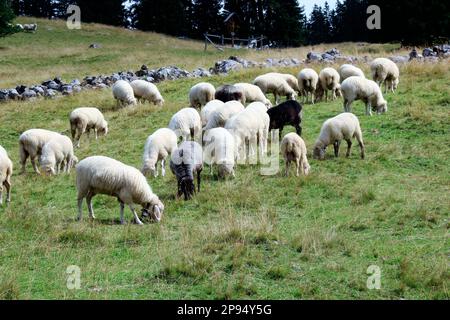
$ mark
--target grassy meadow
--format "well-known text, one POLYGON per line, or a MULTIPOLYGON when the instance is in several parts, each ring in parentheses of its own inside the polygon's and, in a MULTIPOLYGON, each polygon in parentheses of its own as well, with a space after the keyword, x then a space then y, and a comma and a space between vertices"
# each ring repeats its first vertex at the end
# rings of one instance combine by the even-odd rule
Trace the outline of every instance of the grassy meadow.
MULTIPOLYGON (((366 146, 366 160, 360 160, 357 145, 349 159, 343 157, 344 145, 339 159, 332 157, 332 147, 328 148, 327 159, 321 162, 311 159, 312 146, 324 121, 342 111, 342 100, 304 106, 303 137, 307 144, 312 171, 308 177, 260 176, 259 166, 239 166, 235 180, 220 181, 204 170, 202 192, 189 202, 175 199, 176 181, 169 169, 166 178, 149 178, 149 183, 165 204, 165 214, 160 224, 133 225, 131 212, 126 208, 127 226, 119 225, 119 206, 116 199, 99 195, 93 199, 96 221, 90 222, 84 205, 84 222, 77 222, 75 174, 47 177, 34 175, 28 162, 26 175, 18 175, 18 137, 25 130, 36 127, 69 133, 68 113, 78 106, 98 106, 109 122, 110 134, 96 142, 83 137, 81 148, 75 151, 79 159, 94 155, 105 155, 140 168, 145 138, 158 128, 166 126, 174 112, 188 105, 188 91, 192 85, 205 79, 185 79, 157 84, 167 103, 162 108, 146 105, 117 111, 110 90, 88 91, 65 98, 0 104, 0 144, 8 150, 14 165, 12 204, 8 207, 0 207, 0 299, 449 299, 448 236, 450 204, 449 197, 449 144, 450 65, 448 61, 436 64, 413 63, 402 66, 399 90, 386 96, 389 108, 385 115, 366 117, 362 102, 356 102, 352 108, 360 120, 366 146), (68 290, 66 268, 75 264, 81 268, 81 290, 68 290), (381 269, 381 290, 367 289, 367 267, 375 265, 381 269)), ((69 80, 85 76, 131 69, 136 70, 144 63, 151 67, 174 65, 190 69, 210 66, 217 60, 233 54, 257 60, 273 57, 294 57, 303 59, 310 48, 257 52, 245 50, 203 51, 202 43, 96 25, 84 25, 81 31, 68 31, 62 22, 27 18, 20 22, 39 22, 37 34, 18 34, 0 40, 0 88, 23 84, 39 83, 57 75, 69 80), (86 49, 93 42, 102 44, 102 49, 86 49)), ((343 53, 376 56, 392 55, 398 45, 335 44, 343 53)), ((249 82, 267 69, 251 69, 207 79, 213 84, 249 82)), ((297 74, 300 68, 283 68, 275 70, 297 74)), ((365 72, 369 75, 367 66, 361 65, 365 72)), ((324 66, 312 65, 317 71, 324 66)), ((294 129, 287 127, 284 134, 294 129)))

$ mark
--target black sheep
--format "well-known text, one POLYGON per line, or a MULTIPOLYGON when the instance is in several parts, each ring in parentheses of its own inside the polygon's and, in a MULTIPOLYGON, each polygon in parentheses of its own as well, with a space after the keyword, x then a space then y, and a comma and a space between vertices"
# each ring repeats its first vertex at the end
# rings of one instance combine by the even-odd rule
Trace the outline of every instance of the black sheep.
POLYGON ((291 125, 295 128, 298 135, 301 136, 302 132, 301 122, 302 120, 302 107, 297 101, 293 100, 289 100, 280 104, 270 109, 267 112, 270 118, 270 122, 269 131, 276 129, 279 129, 279 135, 281 141, 282 131, 285 125, 291 125))
POLYGON ((233 85, 223 85, 217 89, 215 95, 215 99, 225 102, 236 100, 237 101, 243 102, 244 94, 241 89, 233 85))

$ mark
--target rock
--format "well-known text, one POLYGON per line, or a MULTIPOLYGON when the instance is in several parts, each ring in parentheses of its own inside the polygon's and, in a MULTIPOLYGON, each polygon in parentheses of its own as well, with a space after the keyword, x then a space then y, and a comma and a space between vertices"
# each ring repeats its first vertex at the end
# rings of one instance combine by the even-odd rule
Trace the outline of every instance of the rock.
POLYGON ((214 67, 213 69, 213 73, 217 74, 226 73, 233 71, 240 70, 244 68, 242 64, 234 60, 231 60, 227 59, 229 60, 224 60, 216 62, 214 67))
POLYGON ((336 48, 334 48, 332 49, 325 52, 325 53, 332 56, 339 55, 340 55, 340 51, 336 48))
POLYGON ((8 90, 6 90, 2 89, 1 91, 0 89, 0 101, 5 101, 9 99, 9 94, 8 90))
POLYGON ((96 89, 104 89, 109 87, 107 85, 103 83, 98 83, 100 84, 97 84, 93 87, 96 89))
POLYGON ((72 80, 70 84, 74 86, 78 86, 82 84, 81 83, 78 79, 73 79, 75 80, 72 80))
POLYGON ((438 55, 435 53, 437 52, 432 51, 434 50, 430 48, 426 48, 422 51, 422 55, 425 57, 430 57, 438 55))
POLYGON ((322 59, 325 60, 334 61, 335 58, 334 55, 332 55, 328 53, 324 53, 323 55, 322 53, 322 59))
POLYGON ((416 49, 414 48, 409 54, 409 58, 410 60, 417 59, 418 57, 418 53, 416 49))
POLYGON ((174 66, 170 66, 168 67, 164 67, 160 68, 155 71, 150 73, 149 75, 154 78, 155 81, 158 82, 168 80, 174 80, 182 78, 191 77, 193 76, 187 71, 174 66))
POLYGON ((61 90, 59 91, 61 91, 63 95, 72 95, 73 93, 73 86, 71 85, 63 85, 62 87, 61 85, 61 90))
POLYGON ((26 89, 21 95, 23 100, 27 100, 34 99, 37 97, 37 93, 35 91, 28 89, 26 89))
POLYGON ((26 91, 27 87, 23 85, 18 86, 16 87, 16 91, 20 94, 24 93, 26 91))
POLYGON ((396 63, 402 64, 403 63, 407 63, 409 60, 409 55, 407 56, 395 56, 388 58, 391 60, 396 63))
POLYGON ((60 86, 60 85, 55 82, 56 81, 50 80, 49 81, 43 82, 42 85, 50 89, 55 90, 59 90, 60 86))
POLYGON ((90 44, 89 47, 91 49, 96 49, 101 48, 101 45, 96 43, 92 43, 94 44, 90 44))
POLYGON ((44 88, 43 88, 40 86, 36 86, 29 88, 34 91, 39 96, 43 96, 45 91, 44 88))
POLYGON ((62 79, 59 77, 54 78, 53 80, 56 84, 61 85, 63 84, 62 79))
POLYGON ((44 97, 49 98, 54 98, 57 94, 57 92, 55 90, 51 89, 47 89, 44 94, 44 97))
POLYGON ((210 77, 211 75, 211 73, 207 70, 203 68, 196 68, 192 73, 193 77, 199 78, 204 77, 210 77))
POLYGON ((307 61, 310 62, 319 62, 323 60, 322 55, 317 53, 311 52, 310 51, 307 55, 307 61))
POLYGON ((14 100, 18 100, 22 97, 21 96, 17 90, 15 89, 12 89, 8 90, 8 93, 9 99, 14 100))

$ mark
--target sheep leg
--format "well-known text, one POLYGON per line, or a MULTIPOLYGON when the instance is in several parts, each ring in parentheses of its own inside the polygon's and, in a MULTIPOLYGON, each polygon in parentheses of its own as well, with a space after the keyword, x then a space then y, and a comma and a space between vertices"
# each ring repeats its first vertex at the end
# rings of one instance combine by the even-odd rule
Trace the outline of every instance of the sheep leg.
POLYGON ((282 133, 284 126, 281 126, 279 129, 279 142, 283 141, 282 140, 282 133))
POLYGON ((136 224, 140 225, 144 225, 143 224, 139 218, 133 206, 133 205, 130 204, 129 206, 134 216, 136 224))
POLYGON ((97 141, 98 139, 98 133, 97 128, 94 128, 95 138, 97 141))
POLYGON ((289 159, 286 159, 285 176, 287 177, 289 173, 289 169, 290 161, 289 159))
POLYGON ((3 185, 0 185, 0 206, 3 205, 3 185))
POLYGON ((338 156, 339 158, 339 154, 340 144, 342 142, 338 141, 335 141, 334 144, 334 151, 336 159, 338 156))
POLYGON ((201 186, 201 171, 203 170, 198 170, 197 173, 197 178, 198 188, 198 192, 200 192, 201 186))
POLYGON ((90 192, 89 193, 86 198, 86 200, 88 207, 89 215, 90 219, 95 219, 95 217, 92 204, 92 199, 94 195, 90 192))
POLYGON ((296 160, 296 176, 298 177, 300 176, 299 172, 300 168, 300 160, 298 157, 296 160))
POLYGON ((346 158, 350 157, 352 145, 352 143, 351 139, 347 139, 349 140, 346 140, 348 145, 346 157, 348 157, 346 158))
POLYGON ((78 207, 78 216, 77 220, 80 221, 82 220, 82 204, 84 199, 82 196, 80 199, 79 197, 77 201, 78 207))
POLYGON ((123 202, 119 200, 120 206, 120 222, 123 226, 124 222, 124 210, 125 206, 123 202))
POLYGON ((37 165, 36 158, 36 157, 32 158, 31 157, 31 161, 34 171, 36 172, 34 173, 40 174, 40 172, 37 165))
POLYGON ((6 189, 7 193, 7 197, 6 201, 7 203, 11 202, 11 184, 9 179, 8 177, 4 183, 4 185, 6 189))
POLYGON ((365 147, 362 139, 360 135, 356 135, 356 138, 359 144, 361 152, 361 159, 365 160, 365 147))
POLYGON ((29 158, 29 153, 25 150, 23 146, 21 144, 20 149, 20 158, 21 170, 21 174, 24 174, 26 171, 26 163, 28 156, 29 158))
POLYGON ((298 122, 297 124, 295 124, 296 133, 300 136, 302 135, 302 128, 298 122))
POLYGON ((164 177, 166 173, 165 168, 165 162, 164 158, 161 162, 161 173, 162 177, 164 177))

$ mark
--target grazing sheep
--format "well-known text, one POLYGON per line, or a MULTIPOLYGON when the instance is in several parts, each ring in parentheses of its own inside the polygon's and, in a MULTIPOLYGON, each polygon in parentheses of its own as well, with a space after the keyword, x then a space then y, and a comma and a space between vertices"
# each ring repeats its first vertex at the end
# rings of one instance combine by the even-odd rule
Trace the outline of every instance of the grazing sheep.
POLYGON ((250 160, 249 156, 255 154, 253 147, 257 144, 258 138, 264 145, 264 136, 263 131, 266 125, 259 113, 260 112, 253 108, 247 109, 246 109, 230 118, 226 123, 225 128, 230 132, 234 139, 238 159, 243 159, 250 160))
POLYGON ((265 154, 267 151, 268 139, 270 124, 270 118, 267 112, 267 109, 265 105, 261 102, 253 102, 246 107, 246 110, 254 110, 258 116, 261 120, 263 125, 260 129, 258 133, 258 139, 261 146, 261 152, 265 154))
POLYGON ((117 80, 112 87, 113 96, 117 101, 117 105, 120 107, 131 105, 136 105, 137 101, 134 95, 134 93, 133 89, 130 84, 126 81, 122 80, 117 80))
POLYGON ((332 100, 335 100, 339 96, 341 96, 340 75, 335 69, 331 68, 324 68, 319 74, 319 84, 317 90, 317 94, 316 94, 318 101, 322 100, 324 94, 325 96, 325 101, 328 101, 328 91, 332 91, 332 100))
POLYGON ((206 125, 209 118, 212 113, 213 112, 219 107, 224 105, 224 102, 223 102, 219 100, 211 100, 213 101, 209 101, 201 110, 201 114, 200 112, 202 122, 202 126, 204 126, 206 125))
POLYGON ((270 100, 266 98, 264 94, 258 86, 252 84, 246 83, 238 83, 234 85, 239 88, 244 92, 245 102, 245 103, 252 102, 261 102, 265 104, 267 108, 273 107, 270 101, 270 100))
POLYGON ((164 102, 165 102, 157 87, 154 84, 144 80, 134 80, 130 84, 133 90, 135 98, 140 102, 143 101, 147 101, 154 104, 154 105, 163 106, 164 102))
POLYGON ((22 133, 19 139, 19 146, 21 169, 21 174, 25 173, 26 169, 25 170, 26 161, 29 157, 31 161, 35 173, 40 174, 38 167, 36 162, 41 154, 43 146, 48 142, 54 138, 60 137, 59 133, 42 129, 32 129, 22 133))
POLYGON ((245 95, 242 89, 239 88, 233 85, 223 85, 216 90, 215 95, 215 99, 220 100, 226 103, 226 102, 233 101, 233 100, 241 102, 243 105, 245 102, 245 95))
POLYGON ((184 141, 188 140, 190 136, 193 140, 200 136, 202 128, 200 116, 196 109, 192 108, 183 108, 174 115, 171 119, 168 127, 174 131, 178 137, 182 137, 184 141))
POLYGON ((394 62, 389 59, 383 58, 377 58, 371 62, 370 66, 372 73, 373 80, 381 87, 383 82, 385 86, 385 95, 389 89, 394 93, 398 86, 399 82, 399 78, 400 72, 398 66, 394 62))
POLYGON ((280 96, 285 96, 289 100, 295 100, 297 96, 296 92, 289 85, 283 78, 273 75, 268 74, 257 77, 252 83, 259 87, 264 94, 272 93, 275 98, 275 103, 278 104, 280 96))
POLYGON ((152 135, 150 135, 147 139, 145 146, 143 157, 143 166, 142 173, 146 176, 151 173, 154 177, 158 177, 158 172, 157 165, 160 160, 161 162, 161 173, 164 178, 165 174, 165 161, 168 156, 177 148, 177 137, 175 133, 170 129, 166 128, 156 130, 152 135))
POLYGON ((205 155, 206 157, 205 162, 210 164, 210 171, 212 175, 212 168, 213 164, 217 165, 219 178, 224 178, 230 176, 235 177, 234 169, 236 153, 234 139, 232 135, 225 128, 215 128, 205 132, 203 139, 205 147, 205 155))
POLYGON ((98 139, 98 135, 106 136, 108 132, 108 124, 100 110, 96 108, 88 107, 81 107, 83 108, 78 108, 72 111, 70 115, 70 122, 71 132, 72 138, 77 147, 80 147, 80 140, 82 135, 87 131, 89 137, 90 130, 94 130, 96 140, 98 139))
POLYGON ((272 72, 265 74, 267 75, 271 75, 280 77, 285 80, 292 89, 298 92, 299 92, 299 85, 298 80, 294 75, 282 73, 272 72))
POLYGON ((340 79, 341 83, 346 79, 352 76, 358 76, 364 78, 365 78, 364 72, 359 68, 353 65, 349 64, 342 64, 344 65, 340 66, 339 71, 340 79))
POLYGON ((194 176, 197 173, 198 192, 200 192, 201 178, 201 173, 203 169, 203 151, 201 146, 196 142, 190 141, 182 142, 179 147, 173 151, 171 158, 170 166, 172 173, 176 176, 178 185, 178 191, 177 196, 180 197, 184 195, 184 201, 190 200, 195 193, 194 176))
POLYGON ((298 135, 301 136, 302 132, 301 122, 302 120, 302 106, 296 101, 291 100, 282 103, 279 105, 268 110, 267 112, 270 118, 270 122, 269 131, 276 129, 279 129, 279 137, 281 141, 282 132, 285 125, 290 125, 294 126, 298 135))
POLYGON ((352 76, 348 78, 342 83, 341 88, 343 94, 344 100, 344 112, 351 112, 351 107, 352 103, 356 100, 362 100, 366 105, 366 115, 372 115, 372 108, 376 109, 378 114, 382 113, 387 112, 387 103, 382 94, 380 87, 374 81, 359 77, 352 76))
POLYGON ((61 168, 65 173, 69 173, 71 168, 75 165, 78 161, 74 154, 72 141, 69 137, 60 135, 53 138, 45 144, 42 148, 40 159, 40 163, 41 169, 44 173, 48 174, 55 175, 59 174, 61 168))
POLYGON ((319 76, 316 71, 310 68, 302 69, 298 75, 298 79, 299 91, 304 98, 303 102, 308 103, 309 99, 309 95, 311 94, 311 103, 314 104, 317 87, 319 80, 319 76))
POLYGON ((325 156, 325 152, 328 145, 333 144, 334 146, 335 157, 339 157, 339 148, 342 140, 346 140, 348 145, 347 153, 346 156, 349 157, 351 152, 352 143, 352 139, 356 138, 359 144, 361 151, 361 158, 365 159, 365 150, 359 120, 353 113, 341 113, 341 114, 324 122, 318 139, 315 144, 313 154, 315 159, 323 160, 325 156))
POLYGON ((209 83, 203 82, 202 82, 193 86, 190 91, 189 95, 190 103, 192 108, 200 108, 208 103, 214 99, 216 91, 213 85, 209 83))
POLYGON ((310 166, 307 157, 307 149, 304 140, 300 136, 295 133, 288 133, 283 139, 281 143, 281 153, 283 154, 286 165, 285 174, 287 177, 289 170, 290 162, 294 162, 296 166, 296 176, 298 177, 301 169, 302 175, 308 175, 310 170, 310 166))
POLYGON ((11 179, 13 171, 13 166, 12 162, 9 157, 6 150, 1 146, 0 147, 0 205, 3 205, 3 186, 6 190, 7 194, 6 202, 9 203, 11 200, 11 179))
POLYGON ((212 112, 207 120, 207 124, 203 128, 203 130, 207 130, 219 127, 224 127, 228 119, 237 114, 245 109, 245 108, 240 102, 236 101, 229 101, 223 105, 218 107, 212 112))
POLYGON ((90 218, 95 219, 94 212, 92 206, 92 198, 98 194, 110 195, 117 198, 120 204, 120 218, 121 224, 124 224, 124 207, 126 203, 132 211, 136 224, 143 225, 134 208, 133 204, 138 204, 142 206, 142 216, 149 216, 158 223, 161 219, 164 211, 164 206, 158 197, 152 191, 145 178, 141 172, 135 168, 124 164, 116 160, 102 156, 93 156, 80 161, 76 168, 76 184, 78 192, 77 203, 78 201, 78 219, 82 220, 82 203, 84 198, 86 198, 90 218))

